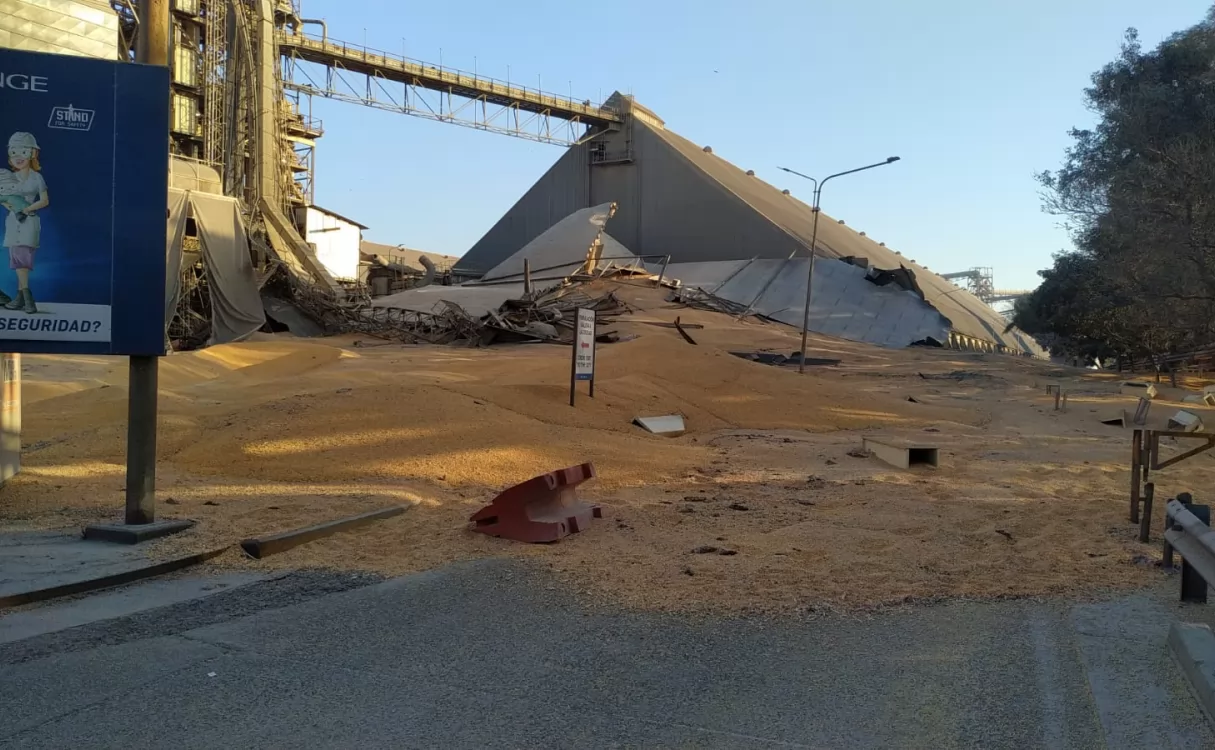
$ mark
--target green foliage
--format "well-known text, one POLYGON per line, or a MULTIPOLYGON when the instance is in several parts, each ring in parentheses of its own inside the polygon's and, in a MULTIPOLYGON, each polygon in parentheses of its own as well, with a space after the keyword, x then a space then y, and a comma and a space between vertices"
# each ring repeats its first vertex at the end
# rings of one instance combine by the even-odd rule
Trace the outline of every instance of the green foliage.
POLYGON ((1119 58, 1095 74, 1085 99, 1099 120, 1092 129, 1072 131, 1073 142, 1059 171, 1040 174, 1046 211, 1063 217, 1074 238, 1076 250, 1057 255, 1052 268, 1040 272, 1044 284, 1016 307, 1013 324, 1041 338, 1059 355, 1107 356, 1114 353, 1154 356, 1215 341, 1215 8, 1204 22, 1172 36, 1151 52, 1143 52, 1135 30, 1127 31, 1119 58))

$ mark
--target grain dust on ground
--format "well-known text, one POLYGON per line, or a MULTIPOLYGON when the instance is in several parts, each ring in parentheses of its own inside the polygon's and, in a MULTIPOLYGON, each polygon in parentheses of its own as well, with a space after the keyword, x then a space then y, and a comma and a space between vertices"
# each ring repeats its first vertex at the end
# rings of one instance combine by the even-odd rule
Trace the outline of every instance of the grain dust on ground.
MULTIPOLYGON (((218 564, 270 568, 327 567, 401 574, 476 556, 522 556, 553 567, 576 590, 599 601, 655 609, 779 612, 849 609, 942 598, 1041 595, 1140 585, 1159 575, 1157 543, 1141 546, 1127 520, 1129 433, 1097 422, 1098 413, 1134 405, 1112 377, 1022 359, 925 349, 890 350, 814 336, 810 355, 842 359, 838 367, 812 367, 808 374, 740 359, 730 351, 793 351, 797 333, 784 326, 673 306, 654 290, 620 284, 619 293, 637 310, 611 327, 638 339, 600 347, 595 397, 568 406, 569 349, 543 345, 467 349, 260 335, 253 341, 167 357, 161 365, 159 515, 197 519, 195 529, 149 546, 156 555, 203 549, 396 504, 413 504, 409 513, 254 563, 230 552, 218 564), (604 506, 605 518, 559 544, 527 546, 469 532, 467 517, 506 487, 541 473, 586 461, 594 462, 599 476, 580 493, 604 506), (901 471, 855 454, 866 435, 935 443, 942 454, 940 468, 901 471), (683 414, 689 431, 676 439, 649 435, 631 424, 634 416, 683 414), (695 328, 695 347, 657 323, 678 316, 695 328), (1067 412, 1055 412, 1044 386, 1061 383, 1071 394, 1067 412)), ((123 505, 126 371, 121 359, 26 356, 23 472, 0 491, 0 529, 70 527, 116 517, 123 505)), ((1215 477, 1215 462, 1205 455, 1157 475, 1158 497, 1207 486, 1215 477)))

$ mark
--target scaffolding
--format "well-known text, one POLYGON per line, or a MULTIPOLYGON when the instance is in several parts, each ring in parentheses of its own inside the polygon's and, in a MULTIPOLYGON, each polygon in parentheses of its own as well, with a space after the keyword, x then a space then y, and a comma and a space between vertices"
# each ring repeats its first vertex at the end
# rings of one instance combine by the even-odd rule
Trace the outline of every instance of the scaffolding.
POLYGON ((226 0, 208 0, 202 10, 205 23, 204 42, 202 61, 203 95, 203 157, 206 162, 221 169, 225 161, 224 154, 229 141, 226 134, 228 118, 225 104, 227 100, 228 16, 226 0))
MULTIPOLYGON (((312 96, 323 96, 546 143, 572 145, 621 126, 626 114, 618 109, 525 86, 329 40, 324 22, 302 19, 298 0, 171 0, 171 152, 178 158, 210 167, 220 173, 223 193, 240 200, 254 246, 259 277, 264 281, 272 269, 287 269, 298 282, 306 280, 340 299, 341 293, 294 224, 295 209, 314 202, 316 146, 325 129, 312 114, 312 96), (304 25, 319 25, 320 38, 303 34, 304 25)), ((109 0, 119 19, 119 58, 132 60, 140 22, 137 0, 109 0)), ((204 289, 207 280, 194 269, 185 289, 204 289)), ((190 331, 199 320, 182 318, 190 331)))

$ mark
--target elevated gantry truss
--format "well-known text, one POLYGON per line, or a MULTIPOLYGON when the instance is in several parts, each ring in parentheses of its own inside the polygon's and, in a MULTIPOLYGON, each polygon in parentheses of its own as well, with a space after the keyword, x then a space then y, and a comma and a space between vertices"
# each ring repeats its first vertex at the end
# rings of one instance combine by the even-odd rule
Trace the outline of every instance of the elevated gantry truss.
POLYGON ((992 269, 988 267, 975 267, 965 271, 941 274, 941 278, 953 281, 964 280, 966 289, 984 302, 990 304, 989 298, 994 294, 994 282, 992 269))
POLYGON ((618 127, 624 117, 610 108, 479 75, 430 64, 362 46, 305 35, 296 31, 280 30, 277 41, 282 58, 283 90, 306 97, 317 96, 513 136, 537 142, 569 146, 583 141, 599 129, 618 127))
MULTIPOLYGON (((949 280, 961 280, 965 281, 965 286, 960 288, 965 289, 973 294, 986 304, 993 307, 999 302, 1013 302, 1022 297, 1030 294, 1030 290, 1004 290, 995 288, 993 273, 991 267, 975 267, 965 271, 941 274, 942 278, 949 280)), ((1009 308, 999 311, 1007 317, 1011 316, 1013 311, 1009 308)))

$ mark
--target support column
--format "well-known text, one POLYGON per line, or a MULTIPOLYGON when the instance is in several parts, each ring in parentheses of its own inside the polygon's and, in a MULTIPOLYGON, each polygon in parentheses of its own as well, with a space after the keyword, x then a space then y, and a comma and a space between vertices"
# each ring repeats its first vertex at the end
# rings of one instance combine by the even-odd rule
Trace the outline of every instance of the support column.
MULTIPOLYGON (((155 522, 155 498, 158 389, 158 370, 159 358, 154 356, 131 356, 129 364, 126 500, 125 523, 131 525, 149 524, 155 522)), ((170 0, 140 0, 140 21, 136 51, 137 61, 146 64, 168 66, 169 59, 171 23, 170 0)))
POLYGON ((170 10, 171 0, 139 0, 140 21, 136 45, 136 61, 142 63, 156 65, 168 65, 170 42, 170 10))

